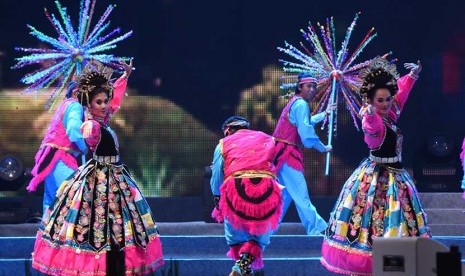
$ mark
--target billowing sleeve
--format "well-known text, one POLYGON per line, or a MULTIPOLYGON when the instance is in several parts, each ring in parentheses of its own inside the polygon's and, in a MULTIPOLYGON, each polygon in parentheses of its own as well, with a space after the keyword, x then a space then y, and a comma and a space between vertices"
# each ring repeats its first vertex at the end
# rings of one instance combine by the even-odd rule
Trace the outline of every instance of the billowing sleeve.
POLYGON ((91 151, 94 152, 96 148, 99 143, 101 138, 100 123, 94 120, 87 120, 82 124, 81 129, 84 138, 86 143, 91 151))
POLYGON ((113 97, 110 103, 109 109, 111 114, 115 113, 118 110, 122 103, 127 86, 127 81, 129 80, 125 77, 119 77, 115 82, 113 86, 114 88, 113 93, 113 97))
POLYGON ((382 143, 385 135, 386 130, 382 120, 381 116, 375 112, 372 114, 365 113, 362 120, 362 129, 364 133, 364 140, 370 149, 375 149, 379 147, 382 143))
POLYGON ((76 102, 72 102, 74 103, 69 104, 65 111, 63 118, 63 123, 66 130, 66 133, 72 143, 73 142, 77 146, 82 153, 86 154, 88 150, 81 131, 80 128, 83 122, 83 109, 80 103, 76 102))
POLYGON ((398 79, 397 84, 399 89, 397 94, 396 94, 392 108, 396 115, 395 117, 396 121, 398 116, 401 113, 411 91, 416 81, 414 78, 412 78, 410 74, 408 74, 398 79))
POLYGON ((310 122, 310 110, 307 103, 303 100, 296 100, 291 107, 290 112, 290 122, 294 124, 297 128, 300 137, 303 144, 306 148, 314 148, 321 152, 325 152, 325 147, 315 132, 313 125, 310 122))
POLYGON ((314 126, 324 120, 326 116, 326 111, 322 111, 324 112, 321 112, 311 116, 311 120, 310 123, 314 126))
POLYGON ((220 194, 220 188, 224 180, 224 160, 222 154, 222 150, 221 141, 216 147, 214 153, 212 165, 211 167, 212 171, 212 175, 210 181, 211 188, 213 196, 219 196, 220 194))

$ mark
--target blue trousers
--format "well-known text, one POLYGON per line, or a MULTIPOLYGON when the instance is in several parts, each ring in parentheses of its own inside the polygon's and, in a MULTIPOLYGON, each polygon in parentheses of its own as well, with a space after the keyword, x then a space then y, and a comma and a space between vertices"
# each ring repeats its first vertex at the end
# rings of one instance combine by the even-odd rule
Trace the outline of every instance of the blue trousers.
POLYGON ((270 245, 270 237, 273 232, 271 231, 265 234, 261 235, 252 235, 245 231, 234 229, 230 223, 225 219, 224 222, 225 236, 227 243, 229 246, 250 241, 254 241, 258 244, 259 244, 263 252, 266 246, 270 245))
POLYGON ((56 194, 59 187, 67 178, 73 174, 75 170, 69 167, 62 161, 58 161, 55 167, 51 172, 45 179, 44 184, 43 210, 43 214, 45 214, 45 211, 53 204, 56 199, 56 194))
POLYGON ((294 201, 298 214, 302 223, 306 230, 307 235, 317 235, 326 229, 327 225, 324 219, 320 216, 310 200, 307 185, 303 173, 294 169, 285 163, 284 163, 278 173, 278 182, 286 188, 282 190, 283 202, 283 211, 280 220, 281 222, 292 200, 294 201))

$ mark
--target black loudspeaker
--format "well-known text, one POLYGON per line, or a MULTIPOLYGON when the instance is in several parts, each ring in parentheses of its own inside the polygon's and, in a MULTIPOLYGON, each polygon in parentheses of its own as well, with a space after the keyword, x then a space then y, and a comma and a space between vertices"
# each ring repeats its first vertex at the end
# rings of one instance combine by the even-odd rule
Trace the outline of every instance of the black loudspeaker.
POLYGON ((437 255, 436 262, 437 272, 437 276, 462 276, 461 254, 457 246, 452 245, 450 248, 450 252, 438 252, 437 255))
POLYGON ((11 224, 24 223, 28 222, 30 214, 29 209, 27 208, 13 208, 11 209, 4 209, 0 210, 0 223, 3 224, 11 224))

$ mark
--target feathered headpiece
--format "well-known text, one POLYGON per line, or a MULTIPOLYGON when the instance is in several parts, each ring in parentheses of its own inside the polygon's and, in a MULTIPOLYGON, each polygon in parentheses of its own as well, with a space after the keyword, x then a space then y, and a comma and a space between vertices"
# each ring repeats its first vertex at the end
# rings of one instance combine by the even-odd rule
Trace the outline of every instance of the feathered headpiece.
POLYGON ((90 98, 89 94, 96 92, 96 89, 102 89, 108 91, 110 100, 113 96, 113 86, 111 82, 111 77, 113 72, 112 68, 106 66, 100 62, 95 60, 90 60, 86 65, 81 73, 78 77, 78 88, 77 97, 81 103, 81 104, 86 105, 90 102, 90 98))
POLYGON ((393 91, 393 94, 396 94, 398 90, 397 82, 399 75, 395 64, 382 57, 376 57, 368 66, 360 71, 360 77, 363 81, 363 83, 359 90, 360 96, 365 99, 367 97, 367 93, 371 90, 378 87, 386 87, 393 91))

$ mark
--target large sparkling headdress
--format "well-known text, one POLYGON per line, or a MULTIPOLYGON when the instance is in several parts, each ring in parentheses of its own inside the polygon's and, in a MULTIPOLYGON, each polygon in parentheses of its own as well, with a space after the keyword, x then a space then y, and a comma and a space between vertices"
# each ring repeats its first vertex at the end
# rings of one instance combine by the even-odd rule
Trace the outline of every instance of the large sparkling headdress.
POLYGON ((363 81, 363 82, 358 91, 361 97, 366 101, 367 93, 372 89, 376 87, 390 87, 395 95, 398 89, 397 82, 399 75, 395 63, 391 62, 386 59, 382 57, 377 57, 372 60, 368 66, 360 71, 360 77, 363 81))
POLYGON ((77 97, 81 103, 89 103, 91 98, 89 95, 97 88, 102 89, 109 92, 109 98, 111 99, 113 96, 113 87, 111 81, 110 82, 113 71, 112 68, 106 66, 100 62, 95 60, 90 60, 86 65, 81 73, 78 77, 78 88, 77 97))

